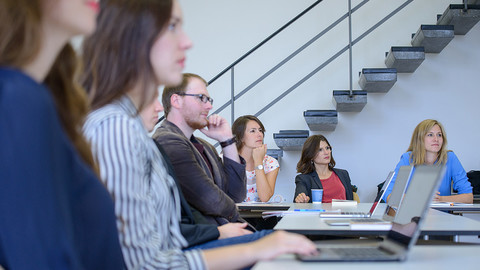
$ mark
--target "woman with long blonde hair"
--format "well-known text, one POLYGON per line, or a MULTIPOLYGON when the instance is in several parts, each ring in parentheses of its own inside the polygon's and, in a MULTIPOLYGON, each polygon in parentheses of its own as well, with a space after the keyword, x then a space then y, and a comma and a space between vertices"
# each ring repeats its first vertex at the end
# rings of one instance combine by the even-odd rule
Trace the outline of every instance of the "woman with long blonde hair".
MULTIPOLYGON (((458 158, 453 151, 447 149, 447 138, 445 130, 443 126, 439 121, 431 119, 426 119, 419 123, 414 130, 412 136, 411 141, 406 153, 402 155, 399 162, 396 167, 395 172, 397 174, 401 166, 426 164, 431 165, 446 165, 446 173, 434 198, 435 201, 459 202, 466 203, 473 203, 473 198, 472 187, 466 175, 466 173, 458 158), (457 191, 457 194, 451 195, 451 189, 457 191)), ((391 184, 387 190, 385 195, 388 199, 394 184, 391 184)), ((391 180, 395 182, 395 178, 391 180)))

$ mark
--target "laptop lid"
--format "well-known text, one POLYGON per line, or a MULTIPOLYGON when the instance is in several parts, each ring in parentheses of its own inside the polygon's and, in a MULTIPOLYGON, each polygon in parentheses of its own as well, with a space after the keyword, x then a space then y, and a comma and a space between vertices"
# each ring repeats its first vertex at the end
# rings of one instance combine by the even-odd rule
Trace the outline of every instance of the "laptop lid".
MULTIPOLYGON (((388 199, 387 206, 384 213, 383 219, 388 221, 392 221, 398 211, 400 206, 403 199, 407 184, 412 175, 413 170, 413 166, 400 166, 392 191, 388 199)), ((384 199, 387 201, 387 198, 384 199)))
POLYGON ((429 209, 429 205, 445 173, 445 166, 427 165, 417 165, 410 181, 409 187, 406 193, 401 206, 396 216, 391 229, 382 245, 402 247, 406 250, 410 248, 415 243, 417 238, 420 233, 420 228, 424 221, 426 213, 429 209))
POLYGON ((379 204, 384 197, 385 193, 385 192, 392 182, 393 176, 395 175, 395 171, 391 171, 385 180, 384 184, 381 189, 374 202, 372 206, 369 211, 370 216, 372 216, 375 212, 375 211, 378 207, 379 204))

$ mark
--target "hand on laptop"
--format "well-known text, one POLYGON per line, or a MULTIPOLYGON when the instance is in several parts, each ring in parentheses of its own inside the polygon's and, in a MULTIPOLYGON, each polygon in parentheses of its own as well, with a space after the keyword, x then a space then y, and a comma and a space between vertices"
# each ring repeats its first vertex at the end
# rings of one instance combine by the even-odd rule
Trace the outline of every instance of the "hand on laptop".
POLYGON ((308 196, 304 193, 300 193, 295 199, 295 202, 298 203, 308 203, 310 201, 310 197, 308 196))

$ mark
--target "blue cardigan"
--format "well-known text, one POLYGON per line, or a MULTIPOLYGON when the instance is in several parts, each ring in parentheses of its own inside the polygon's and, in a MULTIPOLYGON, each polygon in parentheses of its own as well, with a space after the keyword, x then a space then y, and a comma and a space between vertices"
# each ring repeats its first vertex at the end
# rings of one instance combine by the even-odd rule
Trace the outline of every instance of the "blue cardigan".
MULTIPOLYGON (((460 162, 456 155, 451 151, 447 153, 446 171, 439 188, 440 196, 447 196, 451 195, 452 182, 453 180, 453 189, 457 190, 458 194, 472 193, 472 187, 467 177, 466 172, 460 162)), ((386 199, 392 190, 400 167, 403 166, 411 165, 410 162, 411 151, 405 153, 401 156, 400 160, 395 169, 395 175, 391 183, 384 196, 386 199)))
POLYGON ((89 167, 83 162, 63 130, 51 94, 46 88, 19 71, 0 67, 0 230, 0 265, 7 269, 124 269, 124 264, 117 233, 113 201, 104 187, 89 167))

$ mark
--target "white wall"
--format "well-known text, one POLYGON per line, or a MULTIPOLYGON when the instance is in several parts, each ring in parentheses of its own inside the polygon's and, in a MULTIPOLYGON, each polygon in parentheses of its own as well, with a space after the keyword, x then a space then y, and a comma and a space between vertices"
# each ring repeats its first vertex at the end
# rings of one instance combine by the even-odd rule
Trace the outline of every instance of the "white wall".
MULTIPOLYGON (((433 118, 443 123, 447 131, 449 148, 455 151, 466 170, 480 169, 479 147, 480 133, 480 89, 477 76, 480 76, 480 23, 465 36, 458 36, 439 54, 427 54, 425 60, 414 74, 398 74, 398 81, 387 94, 368 94, 368 105, 359 113, 339 113, 336 131, 323 133, 333 146, 337 167, 347 169, 354 184, 358 185, 360 198, 364 202, 372 201, 376 191, 376 187, 395 166, 400 156, 408 146, 413 129, 422 119, 433 118)), ((209 80, 243 54, 311 4, 314 0, 206 0, 202 1, 180 0, 185 15, 185 29, 194 42, 194 47, 188 54, 186 71, 200 74, 209 80)), ((348 53, 344 53, 266 112, 259 116, 267 130, 265 141, 270 148, 276 148, 272 133, 285 129, 308 129, 302 114, 305 109, 334 109, 332 102, 332 90, 349 89, 348 53)), ((384 67, 384 54, 393 45, 409 45, 411 33, 415 33, 421 24, 435 24, 436 14, 442 13, 449 3, 461 3, 461 1, 435 0, 422 0, 413 2, 356 45, 353 50, 353 88, 358 90, 358 72, 367 67, 384 67)), ((347 11, 347 0, 325 0, 306 17, 301 20, 235 69, 236 94, 347 11)), ((246 114, 254 114, 348 43, 348 26, 345 20, 308 49, 241 98, 235 106, 235 117, 246 114)), ((405 1, 395 0, 371 0, 359 11, 353 14, 353 40, 405 1)), ((281 167, 275 192, 292 201, 294 190, 295 167, 301 152, 285 151, 280 163, 281 167)), ((230 99, 230 73, 209 87, 210 95, 215 99, 214 110, 230 99)), ((230 121, 230 108, 220 113, 230 121)), ((352 0, 352 6, 356 6, 361 0, 352 0)))

